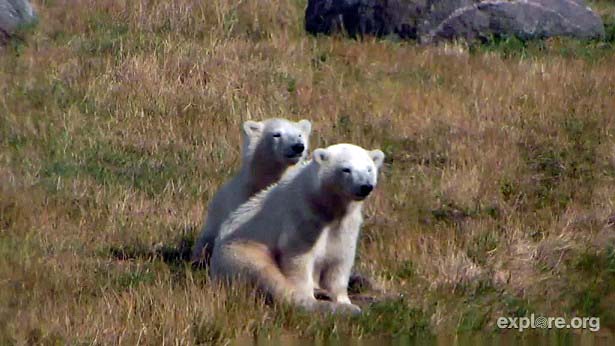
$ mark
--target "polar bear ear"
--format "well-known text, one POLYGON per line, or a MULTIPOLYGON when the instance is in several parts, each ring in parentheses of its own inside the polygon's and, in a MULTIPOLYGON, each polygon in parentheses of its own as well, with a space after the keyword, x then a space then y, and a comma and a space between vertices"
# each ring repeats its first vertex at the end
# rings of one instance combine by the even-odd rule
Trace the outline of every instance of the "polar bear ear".
POLYGON ((325 149, 320 148, 313 151, 313 158, 318 164, 322 164, 328 161, 330 157, 330 153, 325 149))
POLYGON ((380 168, 382 165, 384 161, 385 156, 383 152, 380 150, 376 149, 369 152, 369 155, 370 157, 373 161, 377 168, 380 168))
POLYGON ((243 123, 243 129, 246 136, 251 137, 261 133, 264 127, 263 123, 249 120, 243 123))
POLYGON ((298 124, 300 128, 303 132, 305 134, 309 134, 311 133, 312 125, 310 121, 305 119, 298 121, 298 124))

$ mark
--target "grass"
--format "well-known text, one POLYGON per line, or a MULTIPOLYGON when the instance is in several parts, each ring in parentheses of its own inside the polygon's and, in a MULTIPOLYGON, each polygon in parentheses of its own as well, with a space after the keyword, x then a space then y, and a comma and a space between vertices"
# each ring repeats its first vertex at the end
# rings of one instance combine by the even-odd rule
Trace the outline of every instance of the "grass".
POLYGON ((606 222, 615 212, 615 48, 613 40, 615 8, 608 0, 591 3, 607 23, 607 38, 593 43, 558 38, 534 43, 505 38, 476 47, 458 43, 424 47, 413 43, 306 36, 301 26, 305 1, 135 1, 33 1, 41 17, 37 27, 27 28, 0 53, 0 344, 100 344, 221 343, 253 337, 345 338, 411 337, 443 333, 493 331, 498 316, 600 316, 603 331, 615 328, 615 229, 606 222), (271 306, 242 287, 220 287, 209 282, 206 270, 190 268, 185 259, 213 192, 239 166, 239 130, 242 120, 273 117, 308 118, 314 122, 313 148, 343 141, 385 150, 387 158, 380 185, 368 204, 357 264, 358 270, 380 281, 392 298, 369 307, 361 317, 314 316, 285 306, 271 306))

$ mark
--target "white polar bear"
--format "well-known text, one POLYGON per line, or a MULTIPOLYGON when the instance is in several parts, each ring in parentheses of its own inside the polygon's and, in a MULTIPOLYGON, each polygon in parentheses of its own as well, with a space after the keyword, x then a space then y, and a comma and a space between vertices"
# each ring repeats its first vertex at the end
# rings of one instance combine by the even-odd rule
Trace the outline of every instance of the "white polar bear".
POLYGON ((213 278, 219 280, 230 280, 240 278, 257 286, 275 299, 290 302, 310 310, 321 310, 360 313, 359 308, 350 302, 347 292, 348 281, 354 261, 359 232, 362 221, 362 203, 376 185, 378 170, 384 161, 384 154, 379 150, 367 151, 360 147, 350 144, 337 144, 324 149, 315 149, 312 161, 283 179, 279 183, 256 195, 233 212, 222 226, 213 253, 210 270, 213 278), (315 300, 313 292, 316 287, 324 289, 331 295, 332 302, 315 300))
POLYGON ((216 193, 209 205, 206 221, 198 239, 193 249, 192 258, 193 263, 206 263, 209 258, 221 225, 231 212, 258 192, 277 182, 288 169, 306 158, 309 145, 309 136, 311 132, 311 123, 307 120, 293 122, 283 119, 273 118, 261 122, 247 121, 243 123, 243 156, 241 170, 216 193))

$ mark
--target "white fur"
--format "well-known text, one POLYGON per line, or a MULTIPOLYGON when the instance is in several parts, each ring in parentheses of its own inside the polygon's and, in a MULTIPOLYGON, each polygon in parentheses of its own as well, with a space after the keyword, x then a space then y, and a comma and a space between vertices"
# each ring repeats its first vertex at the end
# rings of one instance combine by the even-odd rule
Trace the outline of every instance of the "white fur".
POLYGON ((311 130, 311 123, 307 120, 293 122, 283 119, 269 119, 261 122, 247 121, 243 124, 243 137, 244 141, 242 152, 243 156, 241 170, 216 193, 209 205, 206 221, 193 249, 192 258, 193 262, 202 262, 207 260, 212 250, 221 225, 230 213, 256 193, 275 183, 285 174, 288 169, 306 158, 309 145, 309 137, 311 130), (291 148, 299 142, 304 146, 304 150, 299 154, 291 148))
POLYGON ((213 278, 227 280, 241 278, 255 284, 278 300, 288 301, 311 310, 324 308, 328 310, 359 312, 359 308, 350 302, 347 292, 348 281, 354 261, 357 241, 362 220, 361 207, 367 194, 361 194, 361 186, 376 186, 378 170, 385 156, 380 150, 368 151, 352 144, 337 144, 324 149, 317 149, 311 162, 273 186, 259 193, 235 210, 222 226, 214 250, 210 269, 213 278), (317 301, 312 293, 315 287, 323 288, 331 294, 333 302, 317 301))

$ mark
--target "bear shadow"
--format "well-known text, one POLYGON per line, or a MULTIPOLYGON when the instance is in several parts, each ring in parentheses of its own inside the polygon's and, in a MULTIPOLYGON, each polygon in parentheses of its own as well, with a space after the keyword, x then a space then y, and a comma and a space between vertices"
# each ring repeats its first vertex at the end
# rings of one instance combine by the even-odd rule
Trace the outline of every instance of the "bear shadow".
POLYGON ((190 262, 191 254, 191 250, 194 243, 194 233, 197 226, 191 225, 185 227, 179 228, 177 233, 179 236, 167 243, 161 242, 151 245, 141 243, 129 244, 118 246, 108 246, 104 252, 109 256, 117 260, 123 261, 139 259, 150 261, 161 261, 167 264, 175 266, 182 265, 190 262))

